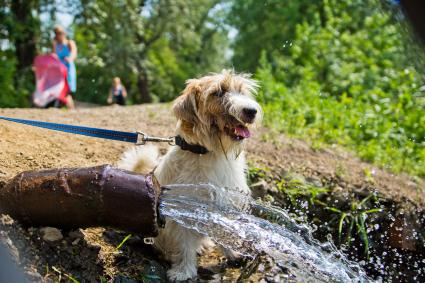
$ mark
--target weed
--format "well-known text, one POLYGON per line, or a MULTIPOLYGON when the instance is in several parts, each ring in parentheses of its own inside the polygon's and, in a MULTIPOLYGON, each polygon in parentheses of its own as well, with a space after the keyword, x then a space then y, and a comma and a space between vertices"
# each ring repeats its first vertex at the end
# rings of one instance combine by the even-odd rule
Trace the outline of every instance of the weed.
POLYGON ((335 169, 335 175, 340 178, 342 178, 346 175, 346 171, 344 167, 342 165, 338 164, 335 169))
POLYGON ((313 151, 320 151, 324 146, 323 142, 319 141, 321 140, 314 140, 312 141, 310 146, 313 151))
POLYGON ((356 201, 352 201, 350 207, 349 211, 343 211, 335 207, 326 206, 326 209, 339 215, 338 222, 338 241, 339 245, 345 244, 349 247, 351 244, 353 233, 360 239, 363 244, 364 248, 364 254, 369 259, 369 240, 367 234, 366 219, 369 214, 377 213, 383 210, 380 208, 369 208, 371 205, 369 200, 376 200, 376 196, 374 194, 370 194, 370 195, 362 199, 360 202, 356 201), (345 240, 342 239, 343 234, 345 234, 345 240), (343 233, 344 223, 346 228, 343 233))
POLYGON ((62 278, 62 275, 68 279, 68 281, 70 281, 74 283, 80 283, 79 281, 70 275, 61 271, 57 268, 54 266, 52 266, 52 270, 56 272, 58 275, 58 280, 55 282, 61 282, 62 278))
POLYGON ((267 169, 251 166, 249 166, 247 172, 248 185, 254 183, 259 180, 264 179, 267 177, 267 169))
POLYGON ((132 234, 128 234, 116 247, 116 251, 117 251, 124 245, 126 241, 130 239, 132 236, 132 234))
POLYGON ((368 168, 364 168, 363 171, 364 177, 365 175, 366 182, 370 183, 374 183, 373 172, 374 171, 372 171, 368 168))
POLYGON ((283 192, 289 199, 293 206, 297 206, 297 201, 302 197, 307 198, 310 204, 318 203, 316 202, 320 201, 316 198, 321 194, 326 193, 330 190, 325 187, 319 187, 308 183, 298 179, 293 179, 287 180, 283 179, 276 184, 279 191, 283 192))
POLYGON ((160 276, 152 274, 140 274, 138 278, 138 282, 139 281, 143 283, 147 283, 152 282, 162 281, 162 278, 160 276))

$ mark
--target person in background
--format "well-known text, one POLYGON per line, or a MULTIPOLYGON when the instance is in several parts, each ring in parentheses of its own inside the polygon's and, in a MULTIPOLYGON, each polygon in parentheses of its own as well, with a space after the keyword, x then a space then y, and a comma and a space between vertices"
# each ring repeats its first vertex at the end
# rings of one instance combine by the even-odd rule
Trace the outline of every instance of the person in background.
POLYGON ((127 104, 125 102, 127 96, 127 92, 125 87, 123 86, 119 77, 114 77, 112 82, 112 86, 110 90, 109 95, 107 99, 107 103, 110 104, 114 104, 123 105, 127 104))
POLYGON ((71 109, 75 108, 74 103, 72 96, 76 91, 76 68, 74 62, 77 56, 77 47, 74 41, 70 39, 68 39, 65 31, 63 27, 59 26, 55 26, 54 31, 55 35, 53 41, 53 52, 58 56, 60 60, 67 68, 67 79, 70 90, 70 94, 67 95, 67 106, 71 109))

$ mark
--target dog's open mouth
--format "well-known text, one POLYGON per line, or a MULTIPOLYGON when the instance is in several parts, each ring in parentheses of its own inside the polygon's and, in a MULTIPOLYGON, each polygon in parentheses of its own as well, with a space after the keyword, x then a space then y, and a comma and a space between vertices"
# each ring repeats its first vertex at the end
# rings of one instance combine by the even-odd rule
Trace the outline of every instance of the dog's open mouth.
POLYGON ((249 130, 246 126, 242 124, 232 125, 226 124, 224 129, 227 135, 229 135, 232 139, 240 141, 251 136, 251 134, 249 130))

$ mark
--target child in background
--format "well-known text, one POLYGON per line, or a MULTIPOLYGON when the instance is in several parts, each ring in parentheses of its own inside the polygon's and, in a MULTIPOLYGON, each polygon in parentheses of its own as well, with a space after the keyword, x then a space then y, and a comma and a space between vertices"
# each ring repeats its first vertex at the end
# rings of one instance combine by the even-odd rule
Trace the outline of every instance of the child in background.
POLYGON ((127 92, 124 86, 123 86, 119 77, 115 77, 114 79, 113 77, 113 83, 111 88, 109 94, 107 101, 108 104, 112 104, 125 105, 125 101, 127 96, 127 92))

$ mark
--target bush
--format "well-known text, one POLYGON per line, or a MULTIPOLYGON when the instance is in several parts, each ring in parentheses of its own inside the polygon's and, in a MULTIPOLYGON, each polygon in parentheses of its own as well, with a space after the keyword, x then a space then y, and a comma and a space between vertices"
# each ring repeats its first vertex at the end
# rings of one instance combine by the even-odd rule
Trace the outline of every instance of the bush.
POLYGON ((29 106, 29 89, 34 88, 32 82, 33 74, 31 70, 29 70, 24 74, 19 77, 16 85, 20 87, 15 88, 14 84, 15 76, 15 70, 16 60, 11 52, 4 51, 0 51, 0 58, 1 62, 0 67, 0 107, 22 107, 29 106))

